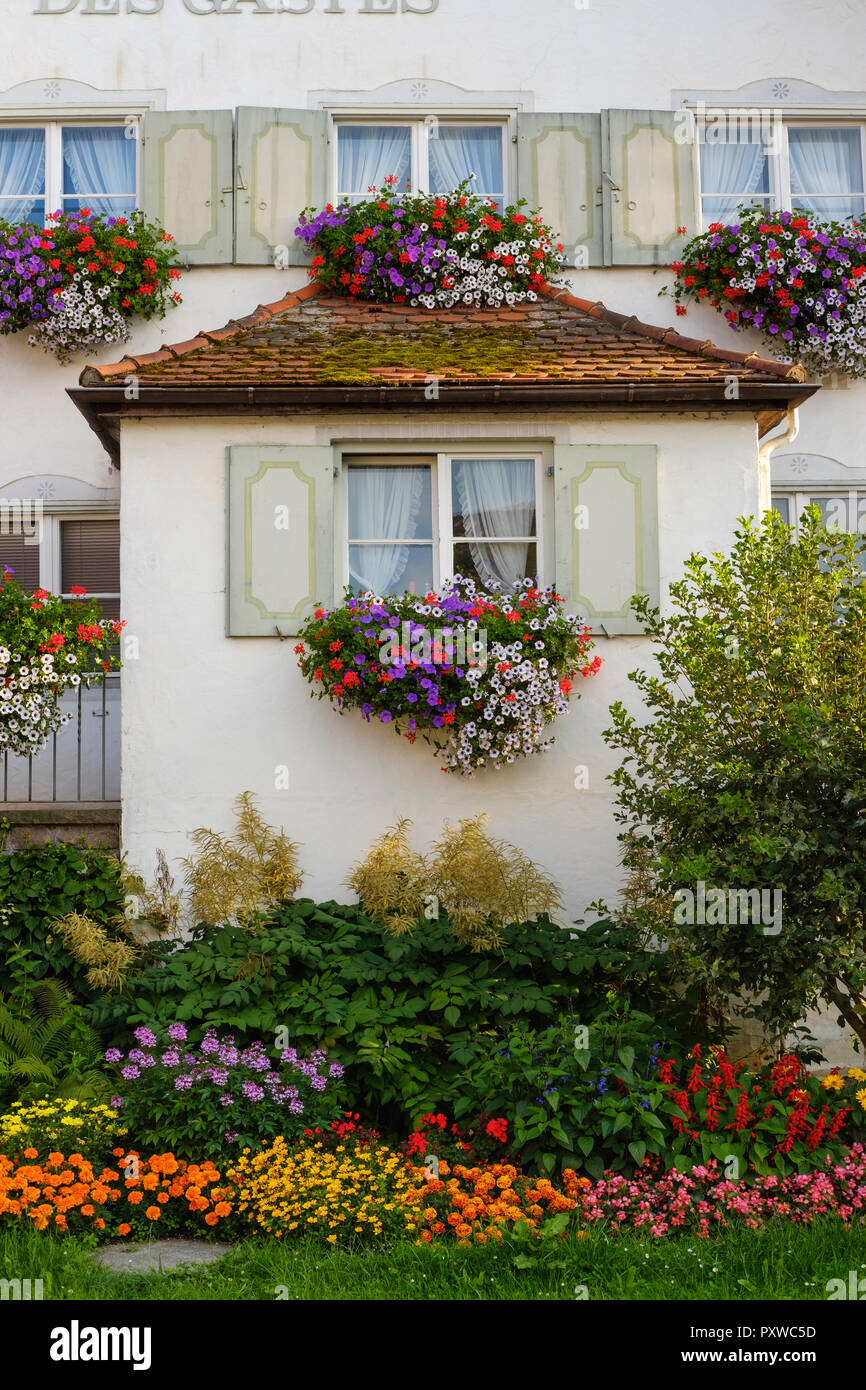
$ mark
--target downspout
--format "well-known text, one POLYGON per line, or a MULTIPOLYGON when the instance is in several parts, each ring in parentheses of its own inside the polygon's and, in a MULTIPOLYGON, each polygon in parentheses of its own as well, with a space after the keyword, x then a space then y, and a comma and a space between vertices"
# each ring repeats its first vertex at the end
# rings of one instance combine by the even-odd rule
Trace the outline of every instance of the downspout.
POLYGON ((759 516, 764 514, 771 508, 771 467, 770 458, 772 454, 780 445, 793 442, 799 432, 799 416, 797 407, 789 407, 787 411, 787 429, 783 434, 774 436, 762 443, 759 448, 759 516))

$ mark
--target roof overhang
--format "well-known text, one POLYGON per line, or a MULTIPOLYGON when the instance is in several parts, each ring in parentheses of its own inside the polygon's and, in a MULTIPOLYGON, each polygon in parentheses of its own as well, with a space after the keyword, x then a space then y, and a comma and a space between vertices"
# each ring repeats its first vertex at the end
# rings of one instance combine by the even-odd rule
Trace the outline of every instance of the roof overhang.
MULTIPOLYGON (((431 403, 425 385, 341 386, 261 385, 166 387, 139 385, 134 399, 129 399, 125 384, 69 387, 66 392, 87 420, 116 465, 120 466, 120 423, 123 418, 158 418, 279 415, 331 412, 430 411, 431 403)), ((759 438, 778 425, 790 408, 798 406, 818 391, 820 383, 781 379, 764 383, 739 384, 737 400, 726 399, 727 387, 716 383, 649 382, 645 383, 526 384, 453 385, 440 381, 436 412, 499 408, 523 412, 593 412, 623 409, 649 413, 706 410, 752 414, 757 420, 759 438)))

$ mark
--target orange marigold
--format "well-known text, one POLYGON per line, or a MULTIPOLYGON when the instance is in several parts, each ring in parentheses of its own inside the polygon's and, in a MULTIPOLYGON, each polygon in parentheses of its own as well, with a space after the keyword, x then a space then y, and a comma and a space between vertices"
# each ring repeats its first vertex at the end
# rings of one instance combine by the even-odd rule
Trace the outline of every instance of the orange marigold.
POLYGON ((145 1215, 148 1220, 155 1221, 159 1219, 161 1214, 159 1206, 151 1206, 146 1209, 145 1215))

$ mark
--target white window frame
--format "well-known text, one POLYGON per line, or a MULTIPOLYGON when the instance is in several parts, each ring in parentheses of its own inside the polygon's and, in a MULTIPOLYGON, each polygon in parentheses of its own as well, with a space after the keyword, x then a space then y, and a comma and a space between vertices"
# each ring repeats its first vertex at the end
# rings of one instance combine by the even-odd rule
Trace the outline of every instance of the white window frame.
POLYGON ((390 113, 384 110, 329 113, 329 199, 336 203, 342 195, 338 187, 338 143, 340 127, 361 125, 406 126, 412 131, 411 146, 410 187, 400 192, 413 193, 429 190, 429 158, 428 147, 431 125, 459 125, 500 126, 502 142, 503 209, 513 201, 516 184, 514 161, 511 154, 516 138, 516 115, 499 110, 485 111, 475 108, 464 113, 449 108, 445 113, 409 114, 404 109, 390 113))
POLYGON ((68 127, 116 126, 125 130, 132 129, 134 134, 127 137, 135 144, 135 188, 133 194, 125 193, 94 195, 125 197, 134 196, 136 209, 140 206, 141 186, 141 119, 139 114, 120 117, 99 112, 84 116, 76 109, 75 115, 53 114, 49 119, 43 111, 34 112, 32 117, 22 115, 11 118, 0 108, 0 129, 42 129, 45 133, 45 191, 43 197, 46 215, 62 208, 64 199, 63 182, 62 129, 68 127))
MULTIPOLYGON (((861 149, 861 171, 864 183, 863 195, 866 199, 866 120, 863 113, 846 118, 835 113, 830 117, 802 112, 785 116, 782 123, 782 149, 769 153, 769 192, 765 195, 769 202, 767 210, 792 211, 792 196, 790 186, 790 167, 788 133, 791 128, 796 126, 812 128, 819 127, 847 129, 859 128, 861 149)), ((703 199, 713 197, 725 197, 725 193, 713 194, 704 192, 701 179, 701 142, 696 132, 695 141, 695 156, 697 173, 698 199, 702 229, 706 230, 709 222, 713 217, 704 213, 703 199)), ((732 116, 745 108, 741 107, 730 108, 732 116)), ((720 111, 725 108, 712 108, 720 111)), ((732 192, 729 196, 737 196, 732 192)))
MULTIPOLYGON (((61 522, 72 520, 83 520, 119 521, 119 512, 115 506, 111 509, 64 510, 43 515, 40 548, 40 586, 51 593, 70 600, 74 597, 71 593, 61 591, 62 574, 61 569, 61 522)), ((120 600, 120 592, 88 592, 87 598, 120 600)))
POLYGON ((335 510, 337 521, 335 551, 335 575, 338 593, 349 584, 348 473, 354 459, 374 457, 384 465, 404 466, 414 458, 429 464, 431 475, 432 541, 422 543, 433 544, 433 584, 436 591, 445 578, 454 574, 454 544, 460 544, 463 538, 453 536, 451 461, 463 458, 500 460, 531 459, 534 465, 536 535, 532 540, 536 547, 536 569, 542 584, 553 583, 553 577, 548 571, 547 521, 549 509, 545 483, 548 466, 545 452, 537 447, 497 449, 485 442, 483 446, 452 447, 446 450, 425 449, 421 443, 414 449, 383 448, 360 443, 343 447, 340 474, 342 496, 335 510))
POLYGON ((853 516, 860 520, 858 513, 858 497, 863 514, 864 530, 846 528, 845 533, 866 538, 866 484, 852 487, 830 482, 822 482, 809 487, 807 491, 800 488, 777 486, 771 487, 771 497, 774 502, 776 498, 787 498, 790 504, 789 513, 789 524, 793 526, 795 536, 799 536, 801 516, 814 498, 847 497, 848 520, 853 516))

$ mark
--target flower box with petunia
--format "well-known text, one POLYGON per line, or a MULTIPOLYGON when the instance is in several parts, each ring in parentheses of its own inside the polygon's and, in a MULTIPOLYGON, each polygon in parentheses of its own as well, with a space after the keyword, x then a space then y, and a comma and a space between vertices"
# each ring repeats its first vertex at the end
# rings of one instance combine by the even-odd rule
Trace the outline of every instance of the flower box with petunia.
POLYGON ((550 748, 547 727, 559 714, 566 714, 577 671, 584 677, 597 673, 602 659, 591 655, 592 635, 581 619, 563 613, 563 598, 552 589, 539 589, 530 578, 494 596, 476 591, 473 581, 457 575, 437 593, 380 598, 368 593, 359 597, 347 589, 344 604, 332 610, 319 609, 303 626, 296 651, 303 676, 311 683, 313 696, 328 697, 340 713, 356 707, 366 721, 391 725, 412 744, 419 733, 436 748, 444 770, 469 776, 481 768, 495 767, 550 748))
POLYGON ((84 587, 73 585, 71 602, 40 588, 29 594, 14 578, 10 567, 0 568, 0 751, 22 756, 39 754, 49 737, 73 717, 60 707, 61 696, 81 685, 100 684, 108 672, 120 667, 116 644, 125 623, 120 620, 102 620, 97 600, 87 599, 84 587))
POLYGON ((866 232, 856 221, 824 222, 812 215, 778 212, 743 205, 732 224, 711 223, 706 232, 691 239, 671 267, 677 277, 673 290, 678 315, 686 314, 685 301, 708 304, 721 311, 733 330, 757 329, 776 355, 801 361, 817 375, 840 371, 852 377, 866 377, 866 232))
POLYGON ((44 229, 31 224, 0 223, 0 334, 12 333, 28 327, 33 330, 28 342, 51 352, 62 362, 82 350, 128 339, 128 320, 137 315, 147 319, 164 315, 168 307, 182 302, 174 283, 180 277, 180 262, 172 236, 138 209, 126 216, 110 217, 84 209, 79 212, 58 212, 48 215, 44 229))
POLYGON ((372 189, 370 198, 354 203, 328 204, 324 210, 305 209, 294 233, 315 253, 309 274, 337 293, 362 299, 435 308, 508 306, 537 299, 537 291, 550 281, 563 262, 563 247, 537 210, 530 210, 524 200, 500 210, 495 201, 470 194, 468 180, 449 195, 397 193, 390 177, 381 192, 372 189))

